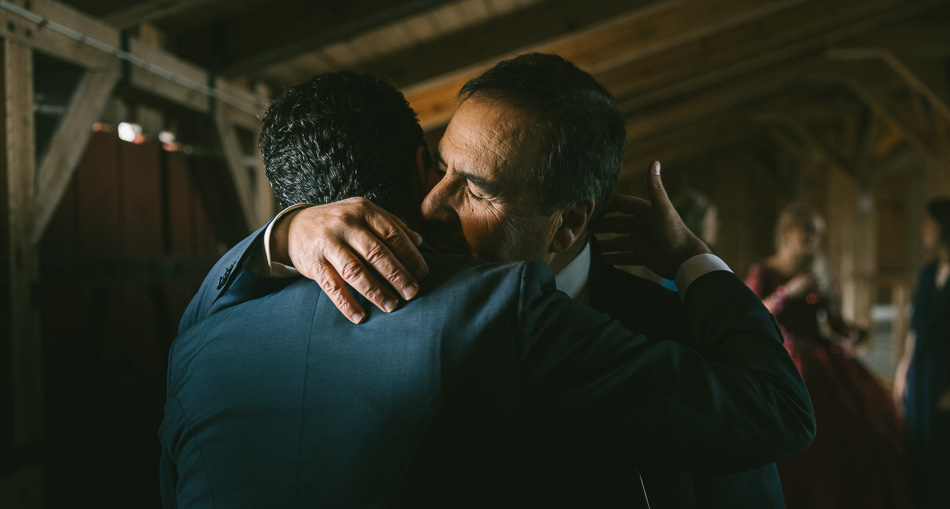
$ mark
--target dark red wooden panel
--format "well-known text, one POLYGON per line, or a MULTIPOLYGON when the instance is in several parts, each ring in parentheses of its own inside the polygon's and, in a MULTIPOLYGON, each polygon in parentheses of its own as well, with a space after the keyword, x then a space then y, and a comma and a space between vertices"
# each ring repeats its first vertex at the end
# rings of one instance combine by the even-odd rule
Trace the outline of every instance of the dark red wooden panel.
POLYGON ((68 187, 60 201, 55 212, 41 238, 40 251, 59 251, 74 252, 79 250, 79 225, 78 218, 79 214, 78 203, 78 186, 75 173, 68 187))
POLYGON ((118 188, 120 179, 117 158, 118 143, 124 143, 117 138, 116 133, 101 131, 93 133, 77 169, 76 180, 77 185, 78 239, 81 250, 88 252, 114 254, 121 251, 124 246, 120 225, 120 208, 118 188))
POLYGON ((182 152, 167 152, 165 156, 167 180, 168 208, 167 214, 170 252, 176 254, 189 254, 197 252, 196 246, 193 205, 195 193, 192 187, 188 173, 187 158, 182 152))
POLYGON ((145 142, 140 144, 119 142, 120 185, 119 189, 120 201, 121 227, 125 240, 126 252, 137 254, 152 253, 157 254, 163 251, 163 222, 161 174, 161 145, 156 142, 145 142))

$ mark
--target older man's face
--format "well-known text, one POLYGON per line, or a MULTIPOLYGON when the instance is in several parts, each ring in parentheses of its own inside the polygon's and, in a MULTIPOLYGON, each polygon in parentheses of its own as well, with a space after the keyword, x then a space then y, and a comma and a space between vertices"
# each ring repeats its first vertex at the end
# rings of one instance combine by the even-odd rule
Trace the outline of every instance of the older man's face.
POLYGON ((475 96, 464 101, 454 115, 440 143, 438 163, 442 177, 422 203, 422 214, 431 226, 433 243, 443 250, 468 253, 488 260, 508 261, 541 259, 548 253, 553 236, 559 225, 558 214, 541 215, 537 213, 539 183, 533 176, 540 159, 538 126, 532 124, 524 113, 501 102, 475 96))

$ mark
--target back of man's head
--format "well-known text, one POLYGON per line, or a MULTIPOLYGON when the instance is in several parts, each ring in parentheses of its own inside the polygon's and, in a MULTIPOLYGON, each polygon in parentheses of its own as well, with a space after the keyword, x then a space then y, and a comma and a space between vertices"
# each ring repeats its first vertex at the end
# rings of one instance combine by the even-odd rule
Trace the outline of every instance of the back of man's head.
POLYGON ((412 185, 411 174, 418 146, 424 145, 423 133, 415 114, 402 94, 391 85, 373 75, 339 71, 320 74, 302 83, 287 89, 270 106, 263 117, 259 144, 266 167, 267 176, 282 207, 303 202, 323 204, 353 197, 364 197, 398 215, 407 213, 412 185))
POLYGON ((499 101, 523 110, 545 131, 545 137, 540 141, 543 159, 534 170, 540 185, 540 213, 549 214, 565 206, 593 199, 595 206, 591 224, 600 218, 618 177, 622 165, 625 142, 625 124, 610 93, 589 74, 558 55, 531 53, 500 62, 480 76, 467 82, 458 93, 462 100, 477 96, 499 101))

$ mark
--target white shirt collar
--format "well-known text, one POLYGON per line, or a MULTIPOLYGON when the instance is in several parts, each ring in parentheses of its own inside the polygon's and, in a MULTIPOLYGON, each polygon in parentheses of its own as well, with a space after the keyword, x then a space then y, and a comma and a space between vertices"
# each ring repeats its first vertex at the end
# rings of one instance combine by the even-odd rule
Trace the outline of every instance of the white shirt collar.
POLYGON ((577 299, 585 287, 589 277, 591 258, 591 253, 590 242, 586 241, 584 249, 577 256, 555 275, 556 283, 557 288, 567 294, 573 299, 577 299))

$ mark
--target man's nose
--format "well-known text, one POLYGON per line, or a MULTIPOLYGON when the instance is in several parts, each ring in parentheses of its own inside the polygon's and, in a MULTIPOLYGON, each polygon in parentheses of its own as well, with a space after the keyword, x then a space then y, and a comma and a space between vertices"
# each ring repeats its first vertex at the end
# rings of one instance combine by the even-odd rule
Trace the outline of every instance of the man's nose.
POLYGON ((426 221, 433 221, 448 222, 457 217, 452 206, 455 186, 452 179, 444 177, 429 191, 422 203, 421 210, 423 217, 426 221))

